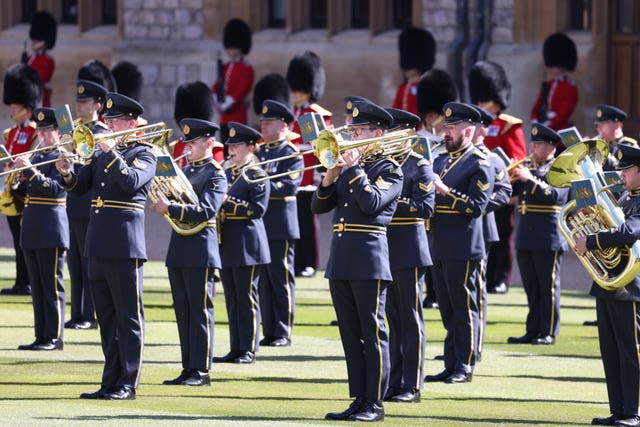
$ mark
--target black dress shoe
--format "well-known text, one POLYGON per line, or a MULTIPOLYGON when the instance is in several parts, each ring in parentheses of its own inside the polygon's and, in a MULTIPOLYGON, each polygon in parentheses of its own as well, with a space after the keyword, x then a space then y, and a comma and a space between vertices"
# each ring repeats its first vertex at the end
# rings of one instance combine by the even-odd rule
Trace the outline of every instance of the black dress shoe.
POLYGON ((599 417, 593 418, 591 422, 591 425, 598 425, 611 426, 615 425, 615 421, 618 419, 618 415, 613 414, 610 416, 605 418, 599 417))
POLYGON ((437 360, 442 361, 444 360, 444 355, 436 355, 433 360, 437 360))
POLYGON ((182 381, 180 385, 191 386, 210 386, 211 384, 210 376, 208 372, 201 372, 197 370, 192 370, 190 376, 182 381))
POLYGON ((326 414, 325 417, 326 420, 346 420, 352 415, 360 411, 361 408, 365 402, 363 398, 358 397, 351 403, 347 409, 341 412, 333 413, 331 412, 326 414))
POLYGON ((421 400, 420 391, 408 390, 394 396, 390 400, 391 402, 406 403, 419 403, 421 400))
POLYGON ((177 377, 173 379, 169 380, 164 380, 162 384, 165 385, 180 385, 184 382, 183 381, 190 377, 192 372, 190 369, 183 369, 180 375, 177 377))
POLYGON ((428 308, 426 309, 433 308, 438 308, 439 306, 436 300, 426 299, 423 302, 423 308, 428 308))
POLYGON ((104 399, 107 400, 135 400, 135 390, 128 386, 117 387, 113 388, 106 393, 105 392, 104 399))
POLYGON ((34 346, 32 350, 39 351, 46 351, 59 350, 63 350, 63 341, 60 339, 48 339, 42 341, 34 346))
POLYGON ((588 320, 583 322, 583 326, 597 326, 597 320, 588 320))
POLYGON ((499 285, 487 288, 487 292, 493 294, 504 294, 508 292, 508 286, 504 283, 500 283, 499 285))
POLYGON ((329 325, 332 326, 338 326, 338 321, 336 320, 332 320, 329 325))
POLYGON ((233 363, 240 364, 250 364, 254 362, 255 360, 255 353, 254 353, 250 351, 244 351, 239 354, 233 361, 233 363))
POLYGON ((635 427, 640 426, 640 417, 637 415, 632 415, 628 416, 622 416, 622 418, 620 418, 616 419, 613 425, 617 426, 628 427, 635 427))
POLYGON ((0 294, 3 295, 31 295, 31 290, 30 286, 26 285, 28 286, 14 286, 10 288, 5 288, 0 290, 0 294))
POLYGON ((444 382, 452 373, 453 372, 445 368, 445 370, 435 375, 428 375, 425 377, 425 381, 428 382, 444 382))
POLYGON ((82 393, 80 396, 81 399, 88 399, 92 400, 99 399, 104 399, 105 394, 110 390, 106 387, 100 387, 100 389, 94 392, 90 393, 82 393))
POLYGON ((457 373, 453 373, 443 381, 448 384, 462 383, 471 382, 472 378, 472 373, 458 372, 457 373))
POLYGON ((230 351, 230 352, 225 355, 226 356, 217 357, 213 357, 212 360, 215 363, 233 363, 240 353, 241 352, 235 351, 230 351))
POLYGON ((270 336, 269 337, 265 337, 259 341, 259 345, 262 346, 270 346, 272 341, 274 340, 274 337, 270 336))
POLYGON ((25 345, 20 345, 18 346, 18 350, 34 350, 35 346, 44 341, 40 339, 36 339, 33 343, 25 345))
POLYGON ((532 340, 538 336, 534 333, 528 332, 524 335, 519 337, 509 337, 507 341, 508 343, 513 344, 531 344, 532 340))
POLYGON ((383 401, 391 401, 394 396, 401 394, 403 391, 402 387, 389 386, 386 391, 383 398, 383 401))
POLYGON ((547 335, 539 335, 539 336, 533 339, 532 338, 531 344, 538 345, 551 345, 555 343, 555 339, 553 336, 547 335))
POLYGON ((78 322, 77 322, 73 320, 68 320, 70 321, 65 322, 64 327, 68 329, 77 329, 78 322))
POLYGON ((363 405, 360 411, 353 414, 347 420, 354 421, 367 422, 384 421, 384 409, 383 405, 381 401, 371 401, 363 405))
POLYGON ((78 322, 75 329, 82 330, 93 329, 97 326, 94 322, 88 321, 80 321, 82 322, 78 322))
POLYGON ((271 341, 270 346, 277 347, 281 347, 290 346, 291 344, 291 340, 285 337, 276 337, 271 341))
POLYGON ((310 278, 315 276, 316 272, 316 270, 312 267, 306 267, 300 272, 300 276, 306 278, 310 278))

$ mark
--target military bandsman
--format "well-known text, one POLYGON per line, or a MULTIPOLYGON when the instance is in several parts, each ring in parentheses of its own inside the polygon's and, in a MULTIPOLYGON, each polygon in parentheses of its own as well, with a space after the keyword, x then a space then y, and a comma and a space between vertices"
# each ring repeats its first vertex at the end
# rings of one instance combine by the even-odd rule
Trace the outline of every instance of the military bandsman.
POLYGON ((634 139, 624 135, 623 128, 623 123, 627 116, 626 112, 612 105, 600 104, 596 106, 595 115, 595 121, 598 137, 606 141, 609 145, 609 155, 602 169, 609 171, 615 170, 619 162, 617 155, 622 144, 634 146, 638 147, 638 142, 634 139))

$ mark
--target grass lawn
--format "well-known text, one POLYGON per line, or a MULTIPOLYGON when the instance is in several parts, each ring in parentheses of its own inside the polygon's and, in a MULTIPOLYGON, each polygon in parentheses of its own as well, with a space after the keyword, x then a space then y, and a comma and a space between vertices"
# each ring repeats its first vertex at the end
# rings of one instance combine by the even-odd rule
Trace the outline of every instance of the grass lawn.
MULTIPOLYGON (((98 331, 65 330, 65 350, 53 352, 18 352, 17 345, 33 342, 33 318, 30 297, 0 296, 0 425, 174 425, 178 424, 237 425, 330 425, 323 419, 325 412, 343 409, 349 404, 345 365, 337 328, 328 325, 334 317, 326 280, 320 277, 297 280, 296 324, 292 347, 260 349, 255 364, 244 366, 222 364, 213 366, 211 388, 191 388, 161 385, 163 380, 175 377, 181 370, 179 345, 166 270, 160 261, 145 264, 144 298, 146 323, 144 360, 137 400, 123 402, 89 401, 77 399, 80 392, 95 391, 99 386, 103 362, 98 331)), ((596 328, 582 326, 582 321, 595 318, 594 300, 584 293, 567 291, 562 296, 562 329, 555 346, 506 345, 507 336, 523 334, 526 302, 522 288, 518 287, 503 295, 490 295, 487 335, 482 361, 476 368, 472 383, 451 385, 441 383, 425 385, 420 404, 385 403, 385 425, 587 425, 594 416, 609 415, 603 370, 599 354, 596 328)), ((443 330, 437 310, 425 310, 428 345, 426 373, 433 374, 442 371, 442 362, 432 359, 442 352, 443 330)), ((225 306, 220 284, 215 301, 215 355, 224 355, 229 349, 225 306)), ((13 261, 8 250, 0 250, 0 288, 12 285, 13 261)))

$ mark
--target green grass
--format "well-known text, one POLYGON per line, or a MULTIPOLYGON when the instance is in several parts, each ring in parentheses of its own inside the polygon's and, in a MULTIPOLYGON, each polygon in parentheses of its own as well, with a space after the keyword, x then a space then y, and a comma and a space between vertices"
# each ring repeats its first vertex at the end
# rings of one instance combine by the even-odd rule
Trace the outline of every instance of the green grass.
MULTIPOLYGON (((175 377, 181 371, 178 339, 165 267, 159 261, 145 264, 145 304, 146 324, 144 361, 137 400, 124 402, 78 400, 79 393, 98 389, 103 362, 98 331, 65 330, 65 350, 60 352, 17 352, 17 345, 33 341, 33 320, 30 297, 0 296, 0 425, 173 425, 182 423, 216 425, 330 425, 322 419, 326 412, 343 409, 349 404, 345 365, 337 328, 327 325, 334 317, 326 280, 320 277, 298 280, 296 318, 292 346, 287 348, 264 348, 258 353, 256 364, 245 366, 222 364, 213 366, 211 388, 190 388, 161 385, 162 380, 175 377)), ((595 416, 609 415, 602 365, 599 356, 596 328, 581 326, 584 320, 595 318, 594 300, 581 292, 563 292, 561 333, 555 346, 505 345, 507 336, 523 334, 526 303, 522 288, 515 288, 505 295, 490 295, 489 322, 483 360, 476 368, 472 383, 458 385, 426 384, 420 404, 385 404, 386 426, 401 425, 586 425, 595 416)), ((432 359, 442 351, 443 330, 437 310, 425 310, 428 340, 426 370, 430 374, 440 372, 443 363, 432 359)), ((225 354, 229 348, 226 312, 220 285, 215 300, 215 355, 225 354)), ((0 249, 0 288, 12 284, 13 265, 9 252, 0 249)))

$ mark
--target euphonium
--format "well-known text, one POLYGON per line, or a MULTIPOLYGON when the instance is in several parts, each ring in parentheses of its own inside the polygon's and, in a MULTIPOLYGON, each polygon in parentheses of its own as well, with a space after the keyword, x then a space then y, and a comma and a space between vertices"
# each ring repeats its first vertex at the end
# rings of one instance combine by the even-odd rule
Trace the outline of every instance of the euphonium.
MULTIPOLYGON (((602 140, 586 140, 573 145, 560 154, 551 164, 547 178, 548 182, 555 187, 569 187, 574 179, 590 179, 595 183, 597 204, 576 211, 576 201, 572 200, 559 212, 558 226, 570 247, 575 253, 575 243, 578 238, 601 231, 619 227, 625 220, 624 215, 610 191, 602 173, 602 166, 608 155, 608 144, 602 140)), ((599 286, 610 291, 624 286, 631 282, 640 271, 640 241, 630 246, 591 250, 582 255, 576 254, 588 273, 599 286)))

